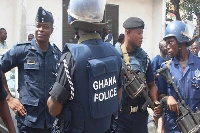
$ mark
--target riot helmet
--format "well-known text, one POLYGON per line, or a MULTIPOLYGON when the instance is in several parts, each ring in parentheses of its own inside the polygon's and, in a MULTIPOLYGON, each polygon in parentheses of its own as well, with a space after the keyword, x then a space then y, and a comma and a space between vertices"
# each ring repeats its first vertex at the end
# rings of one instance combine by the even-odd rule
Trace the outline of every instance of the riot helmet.
POLYGON ((106 24, 107 23, 102 23, 100 22, 104 19, 103 18, 106 2, 106 0, 70 0, 69 6, 68 9, 68 23, 72 25, 75 28, 84 30, 89 31, 97 31, 104 27, 106 24))
POLYGON ((192 27, 191 23, 187 22, 189 23, 187 24, 181 21, 174 21, 170 23, 169 23, 166 28, 164 40, 166 40, 166 38, 171 37, 175 37, 176 39, 179 43, 179 44, 184 43, 188 44, 186 45, 189 46, 193 43, 195 39, 193 37, 194 27, 192 27))

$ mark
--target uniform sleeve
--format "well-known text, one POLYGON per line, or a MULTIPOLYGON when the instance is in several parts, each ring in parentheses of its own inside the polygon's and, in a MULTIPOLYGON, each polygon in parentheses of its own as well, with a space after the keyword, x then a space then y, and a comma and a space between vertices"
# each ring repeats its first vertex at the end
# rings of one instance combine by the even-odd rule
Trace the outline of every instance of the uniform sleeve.
POLYGON ((1 72, 0 74, 0 102, 6 99, 7 95, 7 94, 4 88, 2 78, 1 72))
POLYGON ((71 94, 71 89, 68 78, 66 74, 67 74, 65 69, 67 69, 69 73, 68 72, 68 76, 70 76, 71 80, 73 80, 72 77, 74 76, 72 76, 74 72, 75 64, 74 66, 74 61, 70 52, 67 52, 61 56, 59 64, 58 72, 57 76, 56 81, 53 86, 50 92, 50 95, 59 102, 63 105, 68 101, 71 94), (68 69, 64 66, 64 62, 62 61, 65 59, 67 63, 68 69))
POLYGON ((17 58, 17 54, 19 53, 17 53, 19 50, 17 45, 14 46, 14 47, 9 50, 4 54, 3 55, 1 59, 1 68, 3 73, 4 71, 4 73, 9 71, 13 68, 17 66, 17 60, 18 62, 17 58))
POLYGON ((149 60, 149 61, 147 65, 147 69, 146 74, 145 73, 147 83, 153 82, 154 80, 153 70, 152 67, 150 59, 149 60))
POLYGON ((163 94, 167 95, 167 83, 165 77, 160 74, 159 73, 158 80, 158 94, 161 95, 159 94, 163 94))
POLYGON ((157 72, 156 71, 158 68, 158 64, 157 66, 158 62, 157 64, 158 60, 157 56, 152 59, 152 63, 150 64, 152 64, 153 74, 154 76, 157 72))

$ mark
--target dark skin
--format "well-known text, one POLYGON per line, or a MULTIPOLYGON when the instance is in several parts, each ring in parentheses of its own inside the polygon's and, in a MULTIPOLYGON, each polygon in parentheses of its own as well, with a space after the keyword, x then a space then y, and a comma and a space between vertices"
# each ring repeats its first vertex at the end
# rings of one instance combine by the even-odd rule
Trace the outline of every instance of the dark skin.
MULTIPOLYGON (((48 50, 49 46, 49 40, 51 33, 52 35, 53 29, 53 24, 51 23, 46 23, 36 22, 36 26, 35 33, 36 42, 40 49, 44 52, 46 52, 48 50)), ((8 94, 7 99, 6 97, 9 106, 15 113, 18 117, 19 114, 22 116, 26 115, 26 110, 25 108, 19 100, 20 99, 16 98, 12 97, 12 96, 9 90, 6 79, 5 75, 2 71, 2 76, 4 84, 4 86, 8 94)))
MULTIPOLYGON (((168 37, 170 38, 166 38, 167 47, 168 51, 168 53, 171 57, 175 57, 177 58, 179 62, 181 62, 185 61, 189 59, 189 51, 187 49, 186 43, 179 44, 175 37, 168 37)), ((177 112, 177 114, 179 114, 179 110, 178 103, 174 97, 172 96, 167 96, 164 94, 162 94, 158 97, 162 98, 164 97, 166 98, 168 107, 170 111, 177 112)), ((184 71, 184 68, 182 68, 182 71, 184 71)))
POLYGON ((31 41, 34 37, 34 35, 33 34, 29 34, 28 37, 28 41, 31 41))
POLYGON ((1 107, 0 111, 0 115, 7 128, 9 132, 10 133, 16 133, 12 119, 10 113, 8 105, 6 100, 4 100, 0 102, 0 107, 1 107))
POLYGON ((196 41, 191 45, 191 49, 190 47, 192 53, 197 56, 198 56, 198 54, 200 50, 199 43, 200 42, 196 41))
MULTIPOLYGON (((141 47, 142 42, 143 38, 143 29, 139 28, 134 28, 136 29, 126 29, 125 32, 125 40, 123 44, 124 45, 125 45, 127 52, 131 52, 135 50, 137 47, 141 47)), ((151 82, 147 83, 149 90, 151 100, 154 102, 158 101, 158 97, 157 88, 155 84, 155 82, 151 82)), ((161 116, 161 106, 159 105, 160 106, 156 106, 153 111, 156 115, 157 116, 161 116)))
MULTIPOLYGON (((160 56, 166 60, 167 60, 168 51, 167 50, 167 45, 165 41, 161 41, 159 45, 160 52, 160 56)), ((158 73, 154 75, 155 79, 158 79, 159 73, 158 73)))
POLYGON ((7 38, 7 31, 3 29, 1 30, 0 31, 0 42, 4 42, 7 38))

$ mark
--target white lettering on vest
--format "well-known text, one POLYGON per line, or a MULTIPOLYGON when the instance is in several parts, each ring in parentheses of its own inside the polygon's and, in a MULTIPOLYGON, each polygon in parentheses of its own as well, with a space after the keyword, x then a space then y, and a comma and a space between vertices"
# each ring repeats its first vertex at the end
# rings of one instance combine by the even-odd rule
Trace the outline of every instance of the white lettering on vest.
POLYGON ((94 89, 97 90, 98 90, 98 82, 96 81, 94 81, 93 86, 94 89))
POLYGON ((116 78, 115 76, 111 77, 101 80, 97 81, 95 81, 93 82, 93 86, 94 90, 102 89, 103 88, 108 87, 117 83, 116 78))
POLYGON ((116 87, 112 89, 111 89, 106 92, 102 92, 98 94, 96 92, 94 95, 94 102, 98 102, 96 101, 99 100, 101 102, 105 100, 107 100, 116 96, 117 96, 117 92, 116 87))

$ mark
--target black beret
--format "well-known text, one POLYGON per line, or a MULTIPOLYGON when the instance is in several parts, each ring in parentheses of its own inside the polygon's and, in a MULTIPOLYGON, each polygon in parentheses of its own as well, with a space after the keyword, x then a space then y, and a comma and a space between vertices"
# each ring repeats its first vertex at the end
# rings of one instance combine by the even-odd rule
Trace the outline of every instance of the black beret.
POLYGON ((39 7, 35 20, 38 22, 49 22, 54 23, 54 21, 52 13, 45 10, 41 7, 39 7))
POLYGON ((144 20, 139 19, 141 18, 133 17, 128 18, 123 24, 123 27, 126 29, 140 28, 144 29, 144 25, 145 25, 143 21, 144 20))

